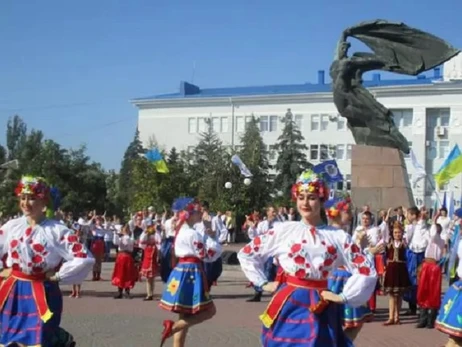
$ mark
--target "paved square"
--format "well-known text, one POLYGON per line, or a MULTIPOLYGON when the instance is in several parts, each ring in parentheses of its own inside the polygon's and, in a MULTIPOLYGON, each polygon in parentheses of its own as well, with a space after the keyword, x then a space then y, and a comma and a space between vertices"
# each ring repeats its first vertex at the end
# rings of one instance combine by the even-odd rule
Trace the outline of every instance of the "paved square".
MULTIPOLYGON (((103 269, 103 282, 86 281, 83 285, 83 297, 79 299, 67 298, 70 289, 67 285, 62 288, 65 295, 65 312, 62 325, 75 335, 79 347, 107 347, 158 346, 163 319, 175 317, 157 307, 157 302, 143 302, 142 299, 145 295, 145 283, 138 283, 133 291, 134 299, 114 300, 115 290, 110 283, 113 263, 105 263, 103 269)), ((225 271, 217 287, 213 287, 213 293, 218 312, 214 319, 192 329, 188 335, 187 346, 196 347, 224 347, 229 346, 256 347, 260 346, 259 341, 260 325, 258 316, 264 309, 269 298, 267 296, 262 303, 246 303, 245 299, 251 294, 251 290, 245 287, 246 282, 239 266, 225 266, 225 271)), ((421 329, 414 329, 415 319, 403 319, 403 326, 382 327, 382 323, 387 317, 386 298, 382 297, 378 299, 380 309, 374 322, 366 324, 356 342, 356 347, 383 347, 402 346, 437 347, 442 345, 446 339, 444 335, 435 330, 421 329)), ((159 296, 162 284, 156 282, 156 295, 159 296)), ((166 346, 172 346, 170 341, 166 346)))

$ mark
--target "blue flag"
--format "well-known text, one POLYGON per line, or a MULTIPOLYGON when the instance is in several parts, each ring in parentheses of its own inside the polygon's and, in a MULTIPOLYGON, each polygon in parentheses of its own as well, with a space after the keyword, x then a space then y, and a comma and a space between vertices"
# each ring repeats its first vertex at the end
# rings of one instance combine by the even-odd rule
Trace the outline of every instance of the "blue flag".
POLYGON ((335 160, 327 160, 313 167, 313 171, 317 174, 323 174, 328 183, 332 183, 339 182, 343 181, 343 176, 341 173, 335 160))

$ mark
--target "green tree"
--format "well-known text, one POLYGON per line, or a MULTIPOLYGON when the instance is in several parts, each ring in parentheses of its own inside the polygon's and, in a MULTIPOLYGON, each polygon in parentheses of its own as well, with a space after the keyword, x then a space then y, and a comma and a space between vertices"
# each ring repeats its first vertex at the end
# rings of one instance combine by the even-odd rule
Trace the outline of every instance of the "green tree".
POLYGON ((245 210, 237 212, 244 213, 248 213, 248 210, 252 208, 261 209, 265 206, 269 199, 271 190, 268 180, 268 174, 269 166, 267 153, 265 144, 261 135, 259 125, 259 120, 252 116, 251 121, 246 124, 246 128, 241 140, 242 147, 238 154, 241 159, 246 165, 252 174, 251 183, 248 187, 243 184, 243 178, 240 174, 238 169, 234 167, 234 171, 238 171, 239 182, 237 182, 236 187, 233 191, 241 193, 236 195, 240 198, 240 202, 237 207, 242 206, 245 210))
POLYGON ((27 127, 25 123, 20 116, 16 115, 8 120, 7 127, 6 137, 7 155, 8 160, 18 159, 19 153, 21 152, 21 148, 27 136, 27 127))
POLYGON ((283 202, 287 204, 290 200, 290 193, 291 187, 296 179, 301 173, 303 171, 312 167, 312 165, 307 161, 306 152, 308 148, 304 143, 305 139, 298 128, 294 120, 289 108, 286 115, 281 121, 284 126, 282 133, 279 137, 275 147, 278 152, 278 156, 275 168, 277 173, 274 182, 274 189, 283 193, 283 202))
POLYGON ((193 152, 192 164, 189 164, 188 172, 191 184, 191 191, 197 190, 197 194, 200 199, 208 201, 213 209, 223 204, 224 184, 228 181, 230 172, 230 163, 229 158, 223 148, 222 143, 214 131, 212 126, 211 119, 206 120, 207 127, 206 131, 200 134, 200 139, 198 144, 195 148, 193 152))
POLYGON ((127 148, 124 155, 121 166, 119 178, 119 193, 120 201, 125 207, 129 207, 136 192, 132 183, 133 179, 132 175, 135 163, 140 157, 140 155, 146 153, 139 138, 139 131, 137 127, 134 138, 127 148))

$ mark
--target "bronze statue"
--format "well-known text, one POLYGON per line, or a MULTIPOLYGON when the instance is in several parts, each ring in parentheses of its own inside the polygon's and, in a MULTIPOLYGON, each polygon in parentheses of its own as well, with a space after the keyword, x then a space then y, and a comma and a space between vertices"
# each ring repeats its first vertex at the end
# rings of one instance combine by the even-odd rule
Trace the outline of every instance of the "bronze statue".
POLYGON ((439 38, 401 23, 395 23, 382 20, 376 20, 361 23, 345 30, 342 35, 337 47, 335 59, 330 68, 332 83, 334 102, 341 116, 347 118, 347 122, 357 144, 396 148, 408 154, 410 150, 408 142, 395 125, 392 113, 375 99, 373 95, 362 85, 362 75, 366 72, 374 70, 380 70, 409 75, 417 75, 442 64, 446 61, 457 55, 460 51, 439 38), (348 58, 348 50, 351 44, 347 41, 347 37, 354 37, 368 46, 373 53, 357 52, 348 58))

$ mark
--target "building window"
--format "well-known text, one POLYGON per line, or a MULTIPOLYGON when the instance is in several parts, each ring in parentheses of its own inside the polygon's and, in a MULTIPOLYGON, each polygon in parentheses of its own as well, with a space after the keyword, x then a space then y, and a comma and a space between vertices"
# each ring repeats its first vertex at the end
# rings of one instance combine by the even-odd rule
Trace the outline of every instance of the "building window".
POLYGON ((252 121, 252 117, 254 116, 245 116, 245 129, 247 129, 248 124, 252 121))
POLYGON ((188 118, 188 132, 192 134, 197 132, 197 119, 195 118, 188 118))
POLYGON ((271 117, 270 115, 269 130, 270 132, 274 132, 277 131, 278 116, 272 115, 271 117))
POLYGON ((313 144, 311 145, 310 146, 310 160, 318 160, 319 158, 319 146, 317 144, 313 144))
POLYGON ((336 159, 339 160, 344 160, 345 158, 346 153, 345 150, 345 146, 344 144, 340 144, 336 146, 336 159))
POLYGON ((212 131, 216 133, 220 132, 221 131, 220 122, 220 118, 218 117, 213 117, 211 120, 212 131))
POLYGON ((244 117, 242 116, 237 116, 236 119, 236 132, 244 132, 245 129, 243 128, 245 127, 244 122, 244 117))
POLYGON ((296 115, 295 116, 294 120, 298 128, 301 130, 302 128, 303 115, 298 114, 296 115))
POLYGON ((439 141, 437 142, 438 146, 438 158, 440 159, 444 159, 448 157, 450 150, 449 143, 450 142, 445 140, 443 141, 439 141))
POLYGON ((336 189, 339 191, 343 191, 344 187, 344 183, 343 181, 339 181, 338 183, 337 181, 336 189))
POLYGON ((391 111, 393 115, 393 119, 395 124, 398 128, 408 127, 411 127, 413 122, 413 109, 396 109, 391 111))
POLYGON ((448 108, 443 108, 439 109, 435 108, 436 109, 428 109, 426 110, 427 116, 427 128, 433 129, 437 127, 449 127, 450 123, 450 109, 448 108))
POLYGON ((228 131, 228 117, 221 117, 220 121, 221 123, 221 132, 223 133, 227 133, 228 131))
MULTIPOLYGON (((411 151, 412 149, 412 141, 408 141, 408 144, 411 151)), ((410 157, 410 153, 408 154, 404 154, 404 158, 408 158, 410 157)))
POLYGON ((207 119, 205 118, 200 117, 199 119, 198 117, 198 132, 201 133, 207 132, 207 119))
POLYGON ((318 115, 311 115, 311 129, 312 131, 316 131, 320 129, 320 116, 318 115))
POLYGON ((329 159, 329 146, 324 144, 323 144, 321 145, 320 146, 320 160, 323 161, 329 159))
POLYGON ((351 176, 352 175, 349 174, 345 175, 346 185, 346 189, 347 191, 351 191, 351 176))
POLYGON ((268 116, 260 116, 260 130, 261 132, 265 132, 269 131, 269 123, 268 116))
POLYGON ((269 146, 268 157, 270 161, 273 161, 277 159, 277 154, 276 147, 275 145, 271 145, 269 146))
POLYGON ((345 130, 346 128, 346 119, 343 117, 339 115, 338 114, 337 121, 337 130, 345 130))
POLYGON ((347 160, 351 160, 352 154, 352 145, 350 144, 349 143, 346 147, 346 158, 347 160))
POLYGON ((329 120, 329 116, 327 115, 322 115, 321 117, 321 121, 320 130, 322 131, 326 131, 328 128, 329 120))

